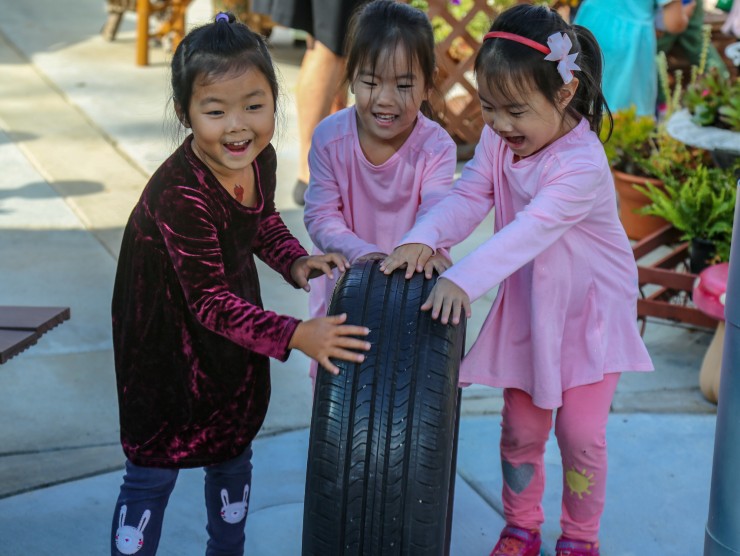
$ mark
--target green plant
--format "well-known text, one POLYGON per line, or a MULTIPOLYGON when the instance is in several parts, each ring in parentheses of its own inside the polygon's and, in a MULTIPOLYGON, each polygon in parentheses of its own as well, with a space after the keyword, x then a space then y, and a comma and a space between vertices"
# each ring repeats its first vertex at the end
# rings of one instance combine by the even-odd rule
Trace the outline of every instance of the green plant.
POLYGON ((637 116, 635 105, 619 110, 613 113, 614 124, 609 137, 609 126, 603 124, 601 132, 601 138, 609 164, 612 168, 632 174, 636 173, 636 159, 648 156, 650 149, 650 140, 655 132, 655 120, 649 116, 637 116))
POLYGON ((691 147, 670 136, 663 124, 656 124, 651 116, 637 116, 635 106, 629 108, 618 110, 613 115, 614 123, 611 135, 607 141, 608 126, 602 126, 601 136, 609 163, 612 168, 626 173, 643 177, 659 177, 669 173, 679 177, 696 168, 699 163, 708 162, 708 153, 702 149, 691 147))
POLYGON ((648 142, 649 146, 647 154, 635 153, 635 164, 639 171, 637 173, 641 175, 663 179, 664 176, 669 175, 676 179, 682 179, 693 172, 702 164, 709 165, 711 161, 711 156, 706 150, 690 146, 669 135, 664 124, 658 124, 648 142))
POLYGON ((696 82, 688 86, 683 98, 683 105, 691 112, 693 122, 701 126, 713 126, 740 132, 740 81, 731 79, 725 76, 715 67, 705 73, 698 76, 696 82))
POLYGON ((731 92, 727 103, 718 109, 719 117, 720 121, 728 126, 732 130, 740 131, 740 82, 735 81, 734 92, 731 92))
POLYGON ((670 174, 662 175, 663 189, 649 184, 634 187, 650 199, 650 204, 639 210, 641 214, 657 216, 666 220, 682 233, 682 239, 687 240, 698 238, 715 242, 718 255, 726 260, 729 253, 729 244, 731 239, 736 197, 734 170, 711 167, 701 164, 682 178, 677 178, 670 174))

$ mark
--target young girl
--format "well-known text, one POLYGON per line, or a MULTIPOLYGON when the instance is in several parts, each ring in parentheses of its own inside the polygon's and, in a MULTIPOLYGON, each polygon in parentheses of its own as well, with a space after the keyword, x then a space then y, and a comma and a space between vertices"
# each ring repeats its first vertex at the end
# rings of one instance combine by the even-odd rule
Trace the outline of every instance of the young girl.
POLYGON ((595 36, 603 50, 604 60, 603 91, 610 108, 616 110, 627 108, 634 104, 638 115, 656 116, 658 82, 656 26, 671 33, 681 33, 687 28, 691 14, 696 6, 696 2, 685 3, 679 0, 583 0, 573 22, 588 28, 595 36))
MULTIPOLYGON (((422 113, 432 88, 435 70, 434 41, 431 25, 425 13, 406 4, 387 0, 376 0, 364 6, 353 18, 349 32, 347 78, 355 98, 355 105, 329 116, 316 128, 309 157, 310 184, 305 197, 304 222, 318 253, 333 251, 341 253, 351 261, 384 258, 411 227, 419 214, 424 214, 452 185, 456 162, 455 144, 445 130, 422 113)), ((336 280, 321 276, 309 295, 310 314, 317 317, 325 314, 336 280)), ((424 265, 428 276, 433 269, 443 272, 450 264, 446 253, 440 251, 424 265)), ((311 375, 315 376, 317 363, 312 363, 311 375)))
POLYGON ((498 284, 498 295, 475 343, 463 361, 460 380, 504 388, 501 443, 505 527, 492 555, 538 555, 541 543, 540 529, 543 522, 544 452, 555 408, 557 412, 555 429, 563 464, 562 535, 556 546, 557 555, 597 556, 599 525, 605 498, 607 460, 605 432, 607 418, 620 371, 652 371, 652 364, 636 328, 637 271, 630 244, 619 221, 612 179, 598 132, 606 106, 600 88, 601 54, 592 34, 582 27, 568 25, 556 12, 541 6, 519 5, 502 13, 494 22, 475 60, 475 71, 485 127, 474 157, 449 195, 419 220, 398 247, 380 266, 387 274, 407 263, 407 277, 420 270, 438 245, 460 242, 495 208, 495 233, 489 240, 444 273, 421 309, 432 311, 432 317, 457 324, 462 310, 470 315, 470 302, 498 284))
POLYGON ((347 259, 337 254, 309 257, 281 220, 274 206, 276 158, 272 145, 278 89, 274 69, 263 39, 223 12, 213 22, 190 32, 176 49, 171 66, 174 107, 181 123, 193 132, 153 175, 132 214, 124 233, 112 301, 112 319, 122 444, 127 458, 126 471, 114 515, 111 554, 156 554, 165 509, 180 468, 205 467, 205 495, 209 539, 206 554, 242 554, 251 480, 251 443, 264 419, 270 394, 269 357, 285 360, 293 347, 320 361, 329 371, 338 372, 328 357, 360 362, 364 356, 351 350, 369 349, 366 341, 350 337, 367 335, 365 327, 343 325, 344 316, 302 321, 263 310, 254 254, 280 273, 291 285, 309 290, 308 281, 314 274, 346 269, 347 259))

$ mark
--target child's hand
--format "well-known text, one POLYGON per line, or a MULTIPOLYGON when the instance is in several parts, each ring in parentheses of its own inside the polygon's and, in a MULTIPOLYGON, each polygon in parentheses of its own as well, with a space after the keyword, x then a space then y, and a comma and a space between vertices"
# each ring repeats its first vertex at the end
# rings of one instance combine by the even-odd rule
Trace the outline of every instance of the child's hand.
POLYGON ((356 262, 363 262, 373 260, 382 260, 389 256, 385 253, 379 252, 373 252, 362 256, 356 259, 356 262))
POLYGON ((310 286, 307 281, 323 274, 331 278, 333 277, 332 269, 336 267, 340 272, 344 272, 348 269, 350 265, 347 259, 342 255, 335 253, 329 253, 324 255, 304 256, 296 259, 291 267, 291 277, 299 286, 306 291, 310 291, 310 286))
POLYGON ((296 329, 288 347, 298 349, 315 360, 331 373, 337 375, 340 370, 329 359, 333 358, 358 363, 364 362, 364 355, 351 350, 369 350, 372 345, 368 342, 351 336, 366 336, 370 331, 365 326, 343 325, 347 317, 346 313, 341 315, 316 318, 301 322, 296 329))
POLYGON ((458 286, 453 282, 444 278, 440 278, 435 285, 427 299, 421 307, 421 310, 426 311, 432 308, 432 319, 440 318, 441 324, 448 324, 450 314, 452 314, 452 324, 457 325, 460 321, 461 310, 464 309, 466 317, 470 318, 472 313, 471 309, 469 296, 458 286))
POLYGON ((410 243, 398 247, 387 257, 380 263, 380 269, 384 274, 389 275, 396 269, 406 266, 406 271, 405 278, 408 279, 412 277, 415 272, 423 272, 426 264, 434 252, 429 246, 418 243, 410 243))
POLYGON ((424 267, 425 275, 427 279, 431 279, 433 275, 433 271, 436 270, 439 275, 452 266, 452 262, 440 252, 438 252, 430 257, 424 267))

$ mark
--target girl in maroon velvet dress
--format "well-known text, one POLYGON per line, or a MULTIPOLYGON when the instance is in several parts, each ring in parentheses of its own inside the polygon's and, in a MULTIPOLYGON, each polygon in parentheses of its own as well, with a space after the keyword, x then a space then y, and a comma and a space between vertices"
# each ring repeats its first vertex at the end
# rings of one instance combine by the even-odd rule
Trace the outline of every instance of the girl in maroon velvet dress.
POLYGON ((308 278, 347 268, 347 259, 337 254, 310 257, 280 219, 274 205, 276 156, 270 143, 274 130, 278 87, 270 56, 262 38, 223 12, 213 22, 191 31, 177 47, 171 64, 174 107, 181 123, 193 132, 154 174, 132 213, 124 233, 112 300, 112 319, 122 447, 127 458, 126 471, 113 518, 111 554, 156 554, 165 509, 180 468, 204 467, 209 540, 206 554, 242 554, 251 477, 251 443, 263 422, 270 394, 269 357, 285 360, 293 347, 303 351, 333 373, 339 371, 329 358, 361 361, 369 343, 355 337, 367 335, 366 327, 344 325, 345 316, 317 318, 305 322, 262 309, 255 254, 294 286, 309 290, 308 278))

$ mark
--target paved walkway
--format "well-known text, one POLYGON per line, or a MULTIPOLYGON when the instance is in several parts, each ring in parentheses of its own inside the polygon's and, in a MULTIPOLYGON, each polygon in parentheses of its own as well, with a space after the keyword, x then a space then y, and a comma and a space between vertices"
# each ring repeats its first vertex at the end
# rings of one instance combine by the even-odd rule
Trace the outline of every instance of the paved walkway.
MULTIPOLYGON (((178 142, 167 98, 167 54, 154 48, 149 68, 134 66, 134 17, 127 14, 116 42, 107 43, 98 35, 105 18, 104 3, 97 0, 14 2, 0 0, 0 224, 0 304, 71 306, 73 318, 42 337, 38 344, 0 368, 0 556, 105 555, 123 459, 119 445, 109 321, 110 296, 122 228, 147 178, 178 142)), ((701 554, 706 519, 716 408, 702 399, 697 387, 698 371, 710 333, 650 322, 644 336, 658 371, 624 376, 619 386, 609 427, 611 467, 603 526, 603 553, 607 556, 680 556, 701 554)), ((255 444, 255 479, 248 528, 249 555, 299 555, 305 466, 311 401, 306 358, 295 352, 288 362, 273 364, 273 400, 264 428, 255 444)), ((497 390, 473 386, 464 392, 453 530, 453 555, 488 554, 502 525, 499 496, 501 480, 497 450, 501 396, 497 390)), ((301 54, 290 46, 273 47, 285 90, 284 124, 276 145, 279 153, 279 208, 294 233, 308 246, 301 210, 290 199, 297 155, 295 116, 291 94, 301 54)), ((167 516, 160 554, 182 556, 202 554, 204 541, 201 470, 183 471, 167 516)), ((547 453, 548 488, 544 504, 548 518, 544 530, 549 555, 558 533, 560 467, 556 444, 552 440, 547 453)), ((262 268, 266 307, 305 318, 306 298, 262 268)), ((452 254, 458 258, 483 239, 491 225, 487 222, 452 254)), ((191 24, 209 18, 208 0, 194 0, 189 13, 191 24)), ((476 302, 469 337, 475 336, 491 298, 476 302)))

